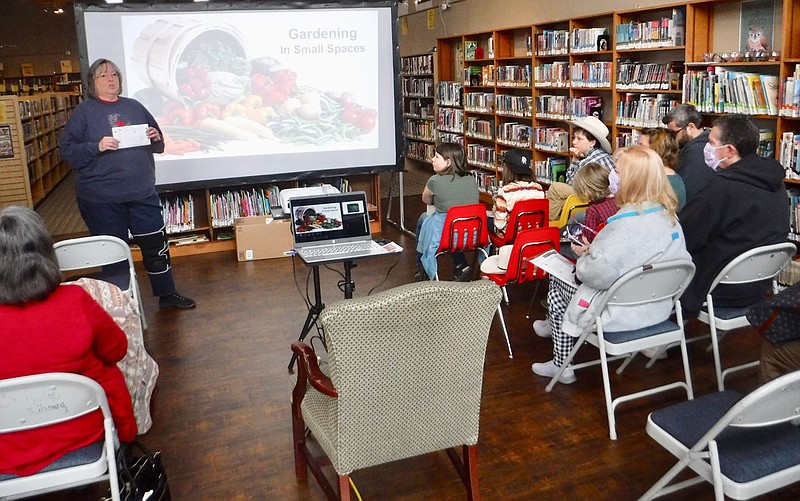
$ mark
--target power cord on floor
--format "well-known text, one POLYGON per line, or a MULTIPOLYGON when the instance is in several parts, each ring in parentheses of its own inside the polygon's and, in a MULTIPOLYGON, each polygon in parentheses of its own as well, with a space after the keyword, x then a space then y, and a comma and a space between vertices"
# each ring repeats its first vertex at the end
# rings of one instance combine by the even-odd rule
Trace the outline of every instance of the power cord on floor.
POLYGON ((393 269, 399 264, 400 260, 400 256, 398 253, 398 257, 395 263, 388 269, 386 274, 383 280, 373 287, 368 291, 367 296, 371 295, 372 292, 377 288, 384 284, 390 275, 393 269))
POLYGON ((359 491, 358 490, 352 478, 348 477, 350 485, 355 494, 358 501, 363 501, 359 491))

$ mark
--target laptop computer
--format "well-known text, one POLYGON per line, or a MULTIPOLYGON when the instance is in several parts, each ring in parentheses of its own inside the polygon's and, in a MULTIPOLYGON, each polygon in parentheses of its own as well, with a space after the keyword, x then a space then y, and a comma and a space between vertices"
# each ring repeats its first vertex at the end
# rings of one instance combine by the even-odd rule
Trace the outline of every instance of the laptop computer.
POLYGON ((290 198, 289 203, 289 212, 293 222, 294 249, 306 264, 319 264, 352 260, 370 256, 389 253, 389 251, 372 239, 366 195, 363 191, 354 192, 325 194, 290 198))

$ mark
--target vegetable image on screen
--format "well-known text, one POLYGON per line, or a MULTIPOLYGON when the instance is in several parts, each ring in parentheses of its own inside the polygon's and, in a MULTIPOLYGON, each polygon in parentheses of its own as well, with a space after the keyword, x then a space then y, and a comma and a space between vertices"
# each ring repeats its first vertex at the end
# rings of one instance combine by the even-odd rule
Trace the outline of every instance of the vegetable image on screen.
POLYGON ((263 56, 248 60, 242 37, 233 26, 181 18, 172 20, 160 19, 146 27, 134 42, 134 53, 138 71, 152 86, 138 91, 135 96, 156 115, 165 133, 165 154, 181 156, 194 151, 220 150, 230 141, 276 140, 289 145, 323 144, 358 140, 364 134, 371 132, 376 125, 377 111, 357 103, 349 92, 337 93, 298 84, 298 74, 275 58, 263 56))
POLYGON ((300 233, 317 231, 332 230, 342 227, 342 221, 334 215, 326 214, 318 208, 308 207, 297 207, 294 216, 295 232, 300 233))

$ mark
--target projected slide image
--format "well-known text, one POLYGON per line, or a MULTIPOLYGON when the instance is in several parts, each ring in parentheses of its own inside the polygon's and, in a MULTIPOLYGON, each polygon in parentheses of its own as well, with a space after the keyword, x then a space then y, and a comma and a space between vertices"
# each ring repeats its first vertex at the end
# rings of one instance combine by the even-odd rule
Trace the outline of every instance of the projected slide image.
MULTIPOLYGON (((370 105, 357 102, 356 93, 369 101, 356 81, 359 70, 369 65, 363 30, 355 28, 292 27, 286 30, 286 40, 264 45, 264 38, 252 39, 230 24, 194 19, 189 16, 172 19, 157 18, 142 28, 133 40, 132 63, 145 87, 139 88, 132 94, 155 113, 166 134, 166 155, 180 156, 196 151, 226 150, 226 143, 234 141, 268 140, 293 147, 333 145, 337 143, 361 141, 376 127, 377 111, 370 105), (326 82, 318 77, 319 68, 330 67, 330 60, 341 59, 340 71, 351 67, 352 88, 341 88, 348 76, 339 74, 336 79, 339 85, 326 88, 326 82), (277 49, 277 55, 264 55, 277 49)), ((140 25, 142 18, 135 18, 131 24, 140 25)), ((248 28, 240 19, 237 26, 248 28)))
POLYGON ((294 215, 295 233, 321 232, 335 230, 341 228, 342 224, 340 204, 328 204, 324 205, 301 207, 295 208, 294 215))

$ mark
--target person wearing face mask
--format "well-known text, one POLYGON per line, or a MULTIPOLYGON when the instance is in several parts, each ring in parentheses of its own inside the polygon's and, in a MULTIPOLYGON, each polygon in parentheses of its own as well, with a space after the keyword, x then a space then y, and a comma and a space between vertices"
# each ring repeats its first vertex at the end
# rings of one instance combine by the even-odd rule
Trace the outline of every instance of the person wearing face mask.
POLYGON ((569 152, 574 156, 566 173, 566 183, 553 182, 547 191, 547 196, 549 203, 549 214, 550 220, 558 220, 565 202, 569 195, 573 194, 574 190, 572 185, 576 175, 582 167, 591 163, 601 164, 608 172, 614 168, 614 162, 611 153, 611 146, 607 138, 609 131, 606 125, 600 120, 593 116, 587 116, 570 122, 574 127, 572 135, 572 146, 569 152))
MULTIPOLYGON (((699 312, 713 279, 726 264, 742 253, 753 248, 786 241, 789 230, 788 198, 784 183, 784 169, 775 159, 756 156, 758 141, 758 128, 754 120, 746 115, 733 114, 720 117, 713 124, 705 151, 709 164, 717 164, 718 170, 703 189, 694 197, 689 199, 686 205, 678 214, 686 236, 687 248, 696 266, 696 272, 693 280, 681 298, 685 318, 693 318, 699 312)), ((719 287, 714 291, 715 305, 733 307, 745 306, 754 302, 771 286, 766 282, 719 287)))
POLYGON ((680 149, 677 164, 672 166, 684 182, 686 194, 686 200, 693 198, 709 181, 714 174, 714 170, 709 168, 704 159, 704 147, 707 143, 710 131, 702 128, 702 117, 695 107, 689 104, 680 104, 674 108, 662 118, 662 122, 671 130, 675 132, 680 149))

